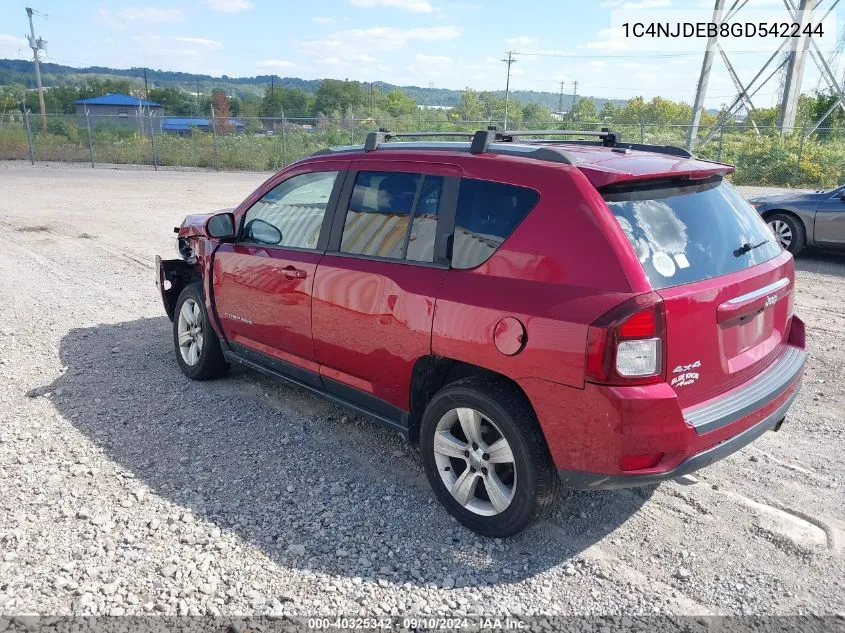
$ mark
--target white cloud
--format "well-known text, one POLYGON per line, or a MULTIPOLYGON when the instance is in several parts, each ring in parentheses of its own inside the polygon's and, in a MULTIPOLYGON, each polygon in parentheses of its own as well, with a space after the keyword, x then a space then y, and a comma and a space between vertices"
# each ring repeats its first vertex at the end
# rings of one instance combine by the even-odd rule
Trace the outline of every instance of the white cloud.
POLYGON ((335 32, 323 39, 302 41, 300 49, 307 54, 318 56, 331 55, 329 56, 345 57, 356 54, 367 54, 373 50, 388 51, 401 49, 411 41, 431 42, 456 39, 463 31, 462 26, 419 27, 406 29, 395 27, 375 27, 367 29, 352 29, 335 32))
POLYGON ((253 8, 253 3, 249 0, 207 0, 207 3, 210 9, 217 12, 230 13, 234 13, 253 8))
POLYGON ((130 23, 149 23, 162 24, 180 22, 184 20, 184 13, 179 9, 172 8, 136 7, 127 7, 117 11, 101 8, 95 16, 97 22, 109 28, 126 29, 130 23))
POLYGON ((257 66, 264 68, 292 68, 296 66, 294 62, 287 60, 272 59, 268 59, 257 62, 257 66))
MULTIPOLYGON (((616 0, 606 0, 600 4, 600 8, 605 8, 629 10, 651 9, 658 8, 666 8, 672 6, 672 0, 638 0, 634 1, 616 0)), ((711 7, 713 2, 709 0, 711 7)))
POLYGON ((141 35, 131 36, 131 40, 139 44, 143 55, 170 60, 176 57, 181 58, 189 58, 196 61, 206 59, 210 51, 222 48, 223 44, 215 40, 191 37, 167 37, 155 34, 141 35))
POLYGON ((453 64, 455 62, 452 58, 445 56, 438 56, 422 54, 416 54, 415 57, 416 61, 422 64, 433 66, 445 66, 453 64))
POLYGON ((223 47, 222 42, 215 40, 205 38, 187 37, 175 37, 174 40, 183 43, 211 49, 218 49, 223 47))
POLYGON ((432 4, 427 0, 348 0, 349 4, 356 7, 363 8, 374 8, 378 7, 389 8, 394 8, 416 13, 427 13, 433 10, 432 4))
POLYGON ((537 38, 529 36, 519 36, 506 39, 505 42, 508 48, 519 50, 518 49, 527 47, 538 42, 537 38))
POLYGON ((616 51, 628 51, 631 47, 625 39, 623 29, 619 28, 606 28, 599 31, 596 39, 586 42, 584 46, 589 49, 616 51))

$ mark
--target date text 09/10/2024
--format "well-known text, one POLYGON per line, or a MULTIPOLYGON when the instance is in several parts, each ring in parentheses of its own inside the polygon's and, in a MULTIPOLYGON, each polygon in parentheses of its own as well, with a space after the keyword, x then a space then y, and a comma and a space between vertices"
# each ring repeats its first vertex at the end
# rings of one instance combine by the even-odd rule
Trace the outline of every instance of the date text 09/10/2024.
POLYGON ((515 631, 525 630, 529 629, 529 623, 518 619, 506 617, 501 618, 484 616, 472 617, 432 617, 419 616, 415 617, 340 617, 308 618, 307 625, 310 630, 390 630, 396 628, 403 630, 449 630, 484 631, 488 630, 515 631))

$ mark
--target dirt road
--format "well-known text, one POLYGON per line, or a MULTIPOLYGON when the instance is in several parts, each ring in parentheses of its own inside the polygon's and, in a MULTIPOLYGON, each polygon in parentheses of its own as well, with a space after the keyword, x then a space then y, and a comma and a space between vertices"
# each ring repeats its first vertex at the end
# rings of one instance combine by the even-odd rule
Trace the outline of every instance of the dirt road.
POLYGON ((502 542, 480 539, 458 526, 433 500, 416 454, 391 433, 299 391, 242 370, 212 384, 189 383, 172 358, 170 330, 154 286, 152 258, 174 252, 172 229, 187 212, 234 206, 267 175, 54 168, 2 163, 0 170, 0 619, 19 613, 374 614, 486 613, 491 614, 780 614, 845 612, 845 386, 845 256, 810 253, 798 261, 797 313, 807 322, 811 356, 803 389, 784 428, 686 481, 643 490, 566 494, 551 519, 516 538, 502 542))

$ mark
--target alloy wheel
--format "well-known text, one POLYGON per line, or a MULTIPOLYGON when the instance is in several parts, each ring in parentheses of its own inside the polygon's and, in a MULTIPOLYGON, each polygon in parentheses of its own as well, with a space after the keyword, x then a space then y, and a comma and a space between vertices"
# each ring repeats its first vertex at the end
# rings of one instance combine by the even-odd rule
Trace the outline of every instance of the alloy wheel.
POLYGON ((178 318, 177 330, 179 350, 183 360, 188 366, 195 366, 199 361, 202 349, 204 337, 203 330, 203 318, 201 308, 194 299, 188 298, 183 303, 178 318))
POLYGON ((449 410, 440 420, 436 429, 433 445, 435 462, 444 485, 456 501, 469 511, 482 516, 493 516, 504 512, 513 500, 517 484, 514 457, 511 447, 498 426, 484 414, 472 408, 463 407, 449 410))
POLYGON ((787 249, 791 246, 793 239, 793 234, 792 230, 788 224, 781 220, 773 220, 768 223, 768 226, 782 248, 787 249))

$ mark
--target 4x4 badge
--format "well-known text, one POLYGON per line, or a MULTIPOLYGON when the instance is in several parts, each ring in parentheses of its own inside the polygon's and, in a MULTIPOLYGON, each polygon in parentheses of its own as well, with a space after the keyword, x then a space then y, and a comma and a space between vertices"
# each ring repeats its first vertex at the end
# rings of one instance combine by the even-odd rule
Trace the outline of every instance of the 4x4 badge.
POLYGON ((692 385, 699 379, 700 375, 698 372, 694 371, 702 366, 701 361, 694 361, 696 362, 686 365, 680 365, 675 368, 673 372, 675 374, 670 383, 672 387, 680 387, 692 385))

